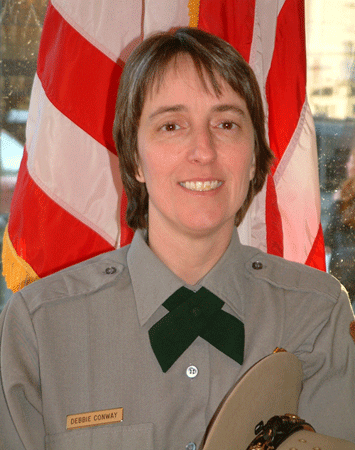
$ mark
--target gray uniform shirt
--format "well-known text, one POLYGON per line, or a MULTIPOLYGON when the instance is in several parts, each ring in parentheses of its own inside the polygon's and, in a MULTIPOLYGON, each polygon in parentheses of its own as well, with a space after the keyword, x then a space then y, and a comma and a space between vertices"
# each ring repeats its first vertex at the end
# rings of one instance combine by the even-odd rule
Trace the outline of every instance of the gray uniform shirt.
POLYGON ((149 328, 167 313, 162 304, 174 291, 184 285, 151 251, 144 240, 144 233, 137 231, 131 245, 116 251, 107 253, 36 282, 14 295, 3 311, 1 318, 0 448, 8 450, 55 450, 160 449, 183 450, 189 443, 198 445, 215 410, 232 385, 257 361, 281 347, 299 357, 303 365, 304 381, 299 410, 300 415, 314 426, 317 432, 355 441, 355 346, 349 332, 349 327, 354 318, 346 293, 335 279, 324 273, 265 254, 254 248, 240 245, 236 230, 228 249, 216 265, 194 288, 204 286, 225 302, 224 309, 242 320, 245 326, 245 353, 242 367, 199 337, 166 373, 162 371, 151 348, 148 333, 149 328), (123 408, 123 422, 71 430, 66 429, 67 415, 123 408))

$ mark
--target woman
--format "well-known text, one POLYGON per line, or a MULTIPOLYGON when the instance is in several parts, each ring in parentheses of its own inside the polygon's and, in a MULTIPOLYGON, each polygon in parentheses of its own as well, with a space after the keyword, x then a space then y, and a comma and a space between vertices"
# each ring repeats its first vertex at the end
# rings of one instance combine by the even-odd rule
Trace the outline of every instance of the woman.
POLYGON ((272 159, 265 137, 262 102, 255 77, 247 64, 236 51, 222 40, 197 30, 182 29, 149 38, 134 51, 126 65, 119 88, 114 129, 122 176, 128 199, 127 221, 136 232, 131 245, 72 267, 27 287, 13 297, 2 316, 2 347, 1 352, 3 393, 0 425, 8 449, 109 449, 194 449, 199 446, 211 417, 230 388, 257 361, 281 347, 297 355, 303 364, 304 382, 299 411, 301 416, 312 423, 318 432, 355 441, 355 346, 349 331, 353 317, 347 296, 336 280, 324 273, 265 254, 254 248, 241 246, 236 229, 254 196, 262 187, 272 159))

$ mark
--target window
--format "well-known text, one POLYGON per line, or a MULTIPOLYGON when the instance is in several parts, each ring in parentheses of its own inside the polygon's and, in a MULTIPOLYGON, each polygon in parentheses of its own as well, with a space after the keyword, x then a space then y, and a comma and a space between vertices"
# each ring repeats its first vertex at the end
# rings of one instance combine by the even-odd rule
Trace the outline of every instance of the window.
POLYGON ((351 300, 355 303, 355 278, 353 274, 355 266, 355 223, 345 221, 345 211, 352 210, 342 200, 343 184, 354 177, 355 125, 355 107, 353 98, 355 94, 355 2, 347 0, 306 0, 307 59, 308 63, 308 95, 315 122, 317 137, 322 210, 321 220, 325 234, 325 240, 330 271, 343 283, 348 290, 351 300))

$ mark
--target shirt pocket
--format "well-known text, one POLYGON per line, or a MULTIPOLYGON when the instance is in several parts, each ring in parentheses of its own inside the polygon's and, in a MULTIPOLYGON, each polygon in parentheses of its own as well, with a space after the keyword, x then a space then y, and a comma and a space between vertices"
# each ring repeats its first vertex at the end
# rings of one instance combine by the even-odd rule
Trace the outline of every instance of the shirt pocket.
POLYGON ((149 423, 144 424, 126 425, 119 424, 98 426, 77 430, 69 430, 64 433, 46 436, 46 450, 139 450, 153 450, 153 424, 149 423))

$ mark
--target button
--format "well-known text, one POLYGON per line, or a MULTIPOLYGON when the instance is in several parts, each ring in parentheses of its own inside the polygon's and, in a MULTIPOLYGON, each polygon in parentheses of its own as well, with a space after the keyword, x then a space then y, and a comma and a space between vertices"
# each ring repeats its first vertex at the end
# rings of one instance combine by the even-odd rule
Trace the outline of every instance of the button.
POLYGON ((186 446, 186 450, 196 450, 196 444, 192 442, 188 443, 186 446))
POLYGON ((105 273, 109 275, 112 274, 116 273, 117 270, 116 267, 109 267, 105 269, 105 273))
POLYGON ((197 376, 198 372, 198 370, 196 366, 191 365, 191 366, 188 367, 186 371, 186 375, 190 378, 195 378, 197 376))
POLYGON ((254 261, 252 264, 252 268, 255 270, 259 270, 263 268, 263 264, 259 261, 254 261))

